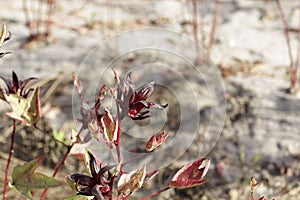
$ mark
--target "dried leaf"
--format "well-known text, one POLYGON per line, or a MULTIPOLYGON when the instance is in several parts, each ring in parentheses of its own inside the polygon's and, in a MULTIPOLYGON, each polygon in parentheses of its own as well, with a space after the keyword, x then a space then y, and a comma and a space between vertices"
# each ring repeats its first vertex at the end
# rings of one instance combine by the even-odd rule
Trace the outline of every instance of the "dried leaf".
POLYGON ((180 188, 178 189, 193 187, 204 183, 208 181, 208 179, 203 179, 203 178, 206 174, 209 168, 210 164, 210 160, 209 160, 205 158, 202 158, 198 160, 193 162, 186 165, 178 171, 176 173, 173 177, 169 185, 169 187, 174 188, 180 188))
POLYGON ((43 160, 43 158, 39 158, 24 164, 25 165, 20 165, 16 166, 13 170, 12 176, 13 182, 13 186, 20 192, 25 196, 30 199, 32 199, 31 190, 36 189, 42 189, 46 188, 59 186, 60 184, 58 181, 43 174, 35 172, 35 171, 39 165, 40 165, 43 160))

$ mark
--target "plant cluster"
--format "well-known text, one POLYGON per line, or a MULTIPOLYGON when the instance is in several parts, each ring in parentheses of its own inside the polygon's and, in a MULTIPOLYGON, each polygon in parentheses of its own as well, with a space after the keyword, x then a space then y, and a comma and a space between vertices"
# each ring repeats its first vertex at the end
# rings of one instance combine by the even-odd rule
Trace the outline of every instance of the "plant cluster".
MULTIPOLYGON (((32 88, 28 87, 29 82, 35 80, 35 78, 29 78, 21 81, 13 70, 11 79, 1 77, 7 88, 0 88, 0 99, 6 102, 12 108, 10 112, 5 113, 13 122, 13 129, 11 137, 10 149, 5 172, 4 188, 3 193, 3 200, 7 200, 7 192, 9 186, 14 188, 27 198, 32 199, 32 191, 36 189, 45 189, 40 199, 45 199, 48 189, 63 184, 54 178, 64 165, 74 145, 82 143, 83 134, 87 132, 90 136, 94 136, 103 145, 107 145, 107 151, 112 153, 112 158, 118 163, 114 165, 99 161, 88 149, 83 154, 89 174, 74 173, 66 176, 66 180, 74 191, 75 195, 65 199, 92 199, 96 200, 113 199, 126 199, 134 192, 143 186, 144 183, 152 178, 160 172, 157 170, 147 171, 146 165, 139 166, 134 170, 128 172, 124 171, 124 167, 133 160, 125 161, 120 153, 120 147, 123 140, 121 128, 122 121, 127 117, 133 120, 143 120, 150 117, 150 109, 165 109, 168 105, 161 105, 147 100, 153 92, 155 83, 151 82, 137 88, 129 72, 124 78, 120 78, 115 70, 112 69, 115 80, 115 87, 109 87, 105 85, 101 87, 96 97, 95 103, 91 106, 87 99, 83 95, 84 90, 82 84, 75 73, 73 76, 73 81, 81 101, 81 119, 78 119, 81 125, 80 131, 73 130, 69 141, 66 143, 56 139, 52 133, 51 134, 39 127, 39 123, 42 119, 40 93, 40 87, 32 88), (67 149, 63 157, 55 169, 51 177, 35 171, 43 161, 43 157, 35 159, 23 165, 19 165, 14 168, 12 174, 12 182, 9 181, 9 172, 11 159, 13 155, 14 143, 16 131, 16 127, 18 123, 30 126, 55 140, 60 143, 67 149), (113 108, 109 108, 103 107, 103 100, 108 96, 112 97, 115 103, 113 108), (114 108, 116 112, 111 112, 114 108)), ((199 159, 184 166, 176 172, 167 187, 143 198, 147 199, 159 194, 171 188, 176 188, 183 189, 199 185, 209 181, 204 178, 210 166, 210 160, 204 157, 199 159)), ((145 145, 145 153, 151 153, 164 144, 168 137, 168 132, 164 130, 159 133, 154 133, 145 145)), ((11 37, 9 33, 7 37, 6 27, 3 24, 0 40, 0 46, 11 37)), ((2 57, 8 53, 0 53, 2 57)))

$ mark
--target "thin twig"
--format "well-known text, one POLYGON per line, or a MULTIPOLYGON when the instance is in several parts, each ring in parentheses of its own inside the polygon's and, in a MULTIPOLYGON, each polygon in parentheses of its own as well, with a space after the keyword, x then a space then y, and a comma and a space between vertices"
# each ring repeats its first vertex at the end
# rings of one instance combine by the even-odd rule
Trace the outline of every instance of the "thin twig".
POLYGON ((45 22, 46 24, 46 29, 45 33, 46 35, 44 36, 48 37, 51 33, 52 19, 52 17, 53 15, 56 2, 55 0, 48 0, 47 3, 48 7, 47 18, 45 22))
MULTIPOLYGON (((73 147, 75 143, 73 143, 68 147, 67 151, 61 161, 56 168, 52 176, 53 179, 57 174, 60 171, 69 155, 71 150, 73 147)), ((46 188, 43 192, 43 193, 40 199, 43 200, 44 200, 47 194, 48 190, 48 188, 46 188)))
POLYGON ((207 49, 208 53, 208 57, 210 57, 210 53, 212 48, 214 44, 216 28, 218 23, 218 18, 220 10, 219 0, 218 2, 218 0, 214 0, 214 10, 213 19, 210 35, 209 41, 207 49))
MULTIPOLYGON (((68 148, 64 156, 60 162, 57 166, 53 174, 52 173, 52 178, 54 178, 64 165, 64 164, 68 157, 73 147, 76 143, 72 142, 68 147, 68 148)), ((42 195, 40 199, 40 200, 44 200, 47 194, 48 190, 48 188, 44 190, 42 195)), ((81 129, 79 131, 78 135, 80 135, 80 133, 84 130, 82 126, 81 129)))
POLYGON ((6 200, 7 198, 8 183, 9 169, 14 149, 14 142, 16 130, 16 120, 13 120, 13 129, 11 137, 11 143, 10 147, 9 156, 7 162, 5 173, 4 189, 3 194, 3 200, 6 200))
POLYGON ((28 28, 30 36, 31 35, 35 34, 34 33, 32 29, 30 14, 29 8, 27 4, 27 0, 23 0, 22 2, 23 6, 23 10, 25 17, 25 23, 28 28))
POLYGON ((204 24, 205 11, 204 0, 200 0, 200 13, 201 19, 200 23, 201 29, 201 43, 204 48, 205 45, 205 28, 204 30, 205 22, 204 24))
POLYGON ((198 8, 197 4, 198 6, 197 0, 192 0, 193 6, 193 21, 192 26, 193 24, 193 29, 194 39, 197 44, 198 44, 199 41, 198 36, 198 21, 197 12, 198 8))
POLYGON ((299 17, 298 32, 298 45, 297 49, 296 64, 295 66, 296 70, 295 68, 297 79, 298 85, 300 85, 300 77, 299 73, 300 63, 300 12, 299 14, 298 18, 299 17))
POLYGON ((43 20, 43 0, 38 0, 37 3, 37 19, 36 17, 37 23, 37 35, 41 34, 40 33, 40 28, 44 28, 42 26, 43 22, 42 24, 43 20))
POLYGON ((34 128, 44 134, 50 137, 55 141, 59 143, 65 147, 67 148, 70 146, 61 141, 55 138, 53 135, 46 131, 40 128, 35 125, 34 128))
POLYGON ((296 72, 293 59, 292 51, 290 41, 289 33, 288 29, 288 25, 286 17, 280 0, 276 0, 276 1, 281 17, 284 28, 284 31, 287 45, 289 58, 290 60, 290 70, 289 68, 290 77, 291 91, 295 88, 296 80, 296 72))
POLYGON ((161 193, 171 188, 169 187, 167 187, 163 189, 151 194, 147 196, 142 198, 141 200, 146 200, 161 193))

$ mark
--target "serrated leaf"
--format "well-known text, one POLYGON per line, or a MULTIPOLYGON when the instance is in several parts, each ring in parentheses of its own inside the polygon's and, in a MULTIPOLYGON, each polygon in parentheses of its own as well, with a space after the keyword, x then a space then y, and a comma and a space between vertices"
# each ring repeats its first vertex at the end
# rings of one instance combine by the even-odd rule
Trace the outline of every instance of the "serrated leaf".
POLYGON ((206 174, 208 170, 210 165, 210 161, 206 158, 202 158, 186 165, 176 172, 176 173, 173 177, 169 185, 169 187, 174 188, 180 188, 178 189, 193 187, 204 183, 208 181, 208 179, 203 179, 206 174))
POLYGON ((39 165, 40 165, 43 160, 43 158, 39 158, 31 161, 23 165, 19 165, 14 168, 12 173, 13 185, 13 186, 25 196, 30 199, 32 199, 31 190, 36 189, 42 189, 46 188, 59 186, 60 184, 58 181, 43 174, 39 173, 35 173, 35 171, 39 165))
POLYGON ((41 113, 40 112, 39 88, 38 88, 34 90, 34 92, 27 98, 25 98, 21 96, 14 94, 10 94, 6 96, 6 100, 10 105, 12 109, 12 112, 6 113, 6 115, 12 118, 20 121, 26 125, 33 125, 37 123, 37 122, 40 118, 41 113))
POLYGON ((118 182, 118 186, 117 184, 119 194, 127 195, 132 193, 141 187, 142 187, 146 174, 146 167, 145 165, 139 170, 131 171, 131 172, 124 174, 122 174, 118 182))
POLYGON ((68 197, 63 200, 90 200, 95 197, 91 197, 80 195, 73 195, 75 196, 68 197))

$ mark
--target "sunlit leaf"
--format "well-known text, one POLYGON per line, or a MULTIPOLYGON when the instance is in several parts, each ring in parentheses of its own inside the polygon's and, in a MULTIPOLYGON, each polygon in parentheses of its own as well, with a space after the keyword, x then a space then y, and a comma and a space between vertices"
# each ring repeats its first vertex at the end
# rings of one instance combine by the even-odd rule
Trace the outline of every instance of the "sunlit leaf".
POLYGON ((259 184, 254 177, 251 177, 250 181, 251 191, 252 192, 254 192, 255 189, 258 184, 259 184))
POLYGON ((74 72, 72 75, 73 83, 77 90, 78 94, 81 94, 83 89, 82 83, 78 78, 78 77, 74 72))
POLYGON ((10 94, 6 96, 6 100, 10 105, 12 109, 12 112, 6 113, 6 115, 14 119, 18 120, 27 125, 33 125, 37 123, 37 122, 40 118, 41 112, 40 114, 40 110, 39 87, 29 96, 31 97, 25 98, 24 97, 14 94, 10 94))
POLYGON ((1 100, 6 101, 5 95, 3 93, 2 88, 0 88, 0 99, 3 99, 1 100))
POLYGON ((141 187, 142 187, 144 180, 146 176, 146 166, 143 166, 141 169, 136 171, 136 170, 131 172, 122 174, 118 182, 118 193, 124 195, 128 195, 132 193, 141 187))
POLYGON ((42 189, 46 188, 59 186, 60 184, 58 181, 43 174, 36 172, 35 171, 39 165, 40 165, 43 160, 43 158, 39 158, 31 161, 23 165, 19 165, 14 168, 12 173, 13 185, 13 186, 25 196, 30 199, 32 199, 31 190, 36 189, 42 189))
POLYGON ((117 140, 117 134, 118 128, 117 121, 114 120, 109 110, 105 109, 104 113, 105 112, 100 121, 100 125, 102 129, 105 139, 112 142, 117 140))
POLYGON ((178 171, 176 173, 173 177, 169 185, 169 187, 174 188, 187 188, 196 186, 204 183, 208 181, 208 179, 203 179, 206 174, 208 170, 210 165, 210 161, 206 158, 202 158, 198 160, 193 162, 186 165, 178 171))
POLYGON ((150 138, 146 144, 146 151, 149 152, 150 152, 154 150, 163 144, 166 140, 168 136, 168 134, 164 129, 164 131, 157 135, 158 136, 154 135, 150 138))
POLYGON ((0 47, 1 47, 6 37, 7 29, 6 31, 6 26, 4 23, 2 26, 2 29, 0 33, 0 47))

